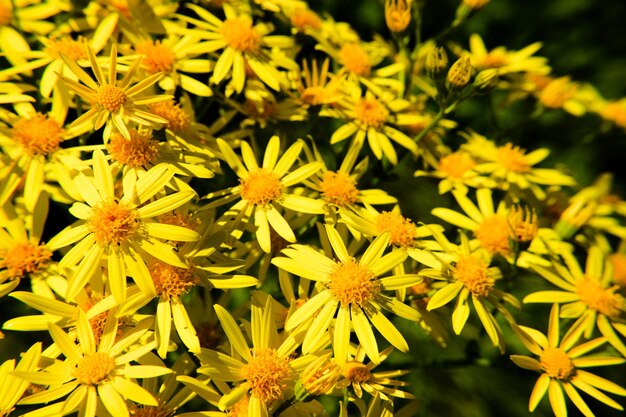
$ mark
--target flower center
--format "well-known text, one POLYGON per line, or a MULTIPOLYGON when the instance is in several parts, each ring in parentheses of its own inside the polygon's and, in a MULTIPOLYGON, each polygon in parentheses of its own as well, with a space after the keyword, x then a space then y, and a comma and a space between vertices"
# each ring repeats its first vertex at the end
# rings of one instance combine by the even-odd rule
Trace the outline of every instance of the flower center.
POLYGON ((55 119, 50 119, 46 116, 40 113, 36 113, 32 118, 21 118, 13 125, 12 132, 12 137, 14 141, 21 145, 27 154, 31 156, 40 155, 48 155, 59 149, 62 140, 63 130, 60 124, 55 119))
POLYGON ((379 281, 375 275, 367 268, 357 263, 354 259, 350 259, 347 263, 338 263, 329 277, 329 281, 327 286, 332 295, 341 303, 342 307, 346 307, 350 304, 356 304, 360 306, 366 305, 374 296, 380 292, 381 286, 379 281))
POLYGON ((541 368, 549 377, 561 380, 567 381, 575 375, 576 369, 572 361, 563 349, 554 347, 546 347, 540 356, 540 364, 541 368))
POLYGON ((343 64, 347 70, 359 76, 368 77, 371 71, 371 61, 365 49, 359 43, 348 43, 342 47, 339 53, 339 59, 343 64))
POLYGON ((460 282, 474 295, 478 297, 487 297, 495 285, 495 280, 489 273, 487 269, 488 266, 486 262, 474 256, 469 255, 460 257, 455 266, 453 272, 453 276, 460 282))
POLYGON ((510 231, 510 227, 507 218, 496 214, 491 216, 485 217, 478 227, 475 233, 476 238, 480 241, 482 247, 493 253, 496 253, 504 255, 509 253, 510 249, 509 241, 510 231))
POLYGON ((518 173, 524 173, 529 171, 530 167, 525 157, 524 152, 521 148, 514 146, 510 143, 507 144, 497 149, 497 162, 508 171, 518 173))
POLYGON ((539 95, 539 99, 543 105, 549 108, 559 108, 563 106, 565 102, 573 97, 577 90, 576 85, 571 83, 567 77, 561 77, 551 82, 543 89, 539 95))
POLYGON ((395 246, 404 247, 411 246, 417 235, 417 231, 415 225, 411 220, 404 217, 398 213, 384 211, 376 217, 375 222, 376 233, 379 234, 386 232, 390 232, 390 238, 389 243, 395 246))
POLYGON ((103 203, 99 206, 93 209, 92 215, 87 224, 89 229, 95 236, 96 242, 101 246, 105 247, 113 245, 119 245, 130 239, 138 230, 141 223, 138 217, 136 210, 122 203, 117 203, 112 201, 103 203))
POLYGON ((442 158, 439 163, 439 170, 451 177, 457 179, 459 179, 463 177, 465 173, 472 169, 476 164, 472 157, 468 154, 463 152, 455 152, 442 158))
POLYGON ((318 15, 314 12, 306 8, 299 7, 301 8, 297 8, 291 16, 291 21, 292 25, 301 31, 304 31, 308 27, 317 30, 321 29, 322 22, 318 15))
POLYGON ((312 106, 315 106, 323 104, 330 98, 335 91, 325 86, 320 85, 316 86, 311 86, 307 87, 301 91, 301 98, 303 102, 312 106))
POLYGON ((356 119, 366 126, 369 127, 379 128, 383 126, 389 115, 389 112, 379 101, 374 98, 368 97, 360 100, 355 106, 355 113, 356 119))
POLYGON ((220 30, 220 31, 226 43, 234 49, 242 52, 253 53, 258 51, 261 46, 261 35, 256 31, 252 25, 252 21, 248 18, 242 17, 236 17, 225 20, 220 30))
POLYGON ((122 164, 135 168, 140 167, 144 167, 155 162, 159 154, 158 141, 153 139, 151 135, 141 133, 133 129, 130 132, 131 139, 129 140, 118 134, 113 134, 110 141, 107 145, 107 149, 114 159, 122 164))
POLYGON ((591 309, 610 318, 617 318, 626 307, 625 298, 614 292, 618 289, 617 285, 611 288, 604 288, 597 283, 587 278, 581 278, 576 283, 576 292, 584 303, 591 309))
POLYGON ((250 400, 249 396, 246 394, 238 401, 231 408, 228 413, 228 417, 248 417, 249 400, 250 400))
POLYGON ((186 214, 182 212, 178 211, 173 212, 164 214, 158 217, 158 222, 166 224, 180 226, 193 230, 197 230, 201 223, 201 220, 198 218, 193 218, 190 214, 186 214))
POLYGON ((613 266, 613 282, 621 287, 626 287, 626 255, 621 253, 616 253, 611 255, 610 255, 609 259, 613 266))
POLYGON ((168 408, 164 405, 154 406, 148 406, 142 405, 142 406, 131 404, 129 408, 129 415, 133 417, 169 417, 174 414, 174 410, 168 408))
POLYGON ((253 395, 258 398, 263 402, 267 404, 282 397, 287 387, 287 383, 291 377, 291 370, 288 359, 279 357, 275 349, 267 348, 253 349, 253 355, 249 362, 241 369, 241 375, 249 384, 253 395))
POLYGON ((186 129, 191 124, 191 118, 187 112, 181 108, 180 104, 176 104, 174 100, 164 100, 149 105, 149 111, 167 120, 168 122, 168 128, 175 132, 180 132, 186 129))
POLYGON ((255 205, 264 206, 269 204, 282 196, 284 186, 281 182, 277 174, 264 168, 260 168, 249 172, 248 177, 244 179, 240 179, 240 193, 242 198, 255 205))
POLYGON ((328 171, 324 173, 320 187, 322 191, 323 197, 329 203, 342 207, 356 203, 359 191, 356 187, 356 181, 344 172, 338 172, 328 171))
POLYGON ((111 377, 115 368, 115 360, 107 354, 102 352, 95 352, 97 353, 88 354, 83 357, 77 365, 74 376, 78 382, 84 385, 96 385, 108 378, 111 377))
POLYGON ((617 102, 612 102, 607 104, 601 112, 602 117, 613 122, 622 128, 626 128, 626 104, 622 101, 617 102))
POLYGON ((10 1, 6 0, 0 0, 0 27, 3 26, 10 24, 11 20, 12 20, 13 14, 11 3, 10 1))
POLYGON ((364 383, 369 381, 371 377, 371 373, 367 366, 360 362, 350 361, 345 366, 343 372, 343 376, 347 379, 354 383, 364 383))
POLYGON ((117 86, 113 85, 106 84, 99 87, 97 92, 96 101, 99 105, 110 112, 114 112, 120 109, 126 102, 126 97, 125 93, 123 89, 117 86))
POLYGON ((50 56, 56 59, 60 59, 59 52, 74 61, 86 58, 86 54, 84 46, 82 43, 68 37, 64 37, 56 40, 50 40, 46 51, 50 56))
POLYGON ((481 69, 485 69, 498 68, 506 65, 510 62, 505 52, 501 51, 492 51, 486 55, 482 61, 478 64, 481 69))
POLYGON ((177 267, 158 261, 154 261, 148 268, 154 283, 157 294, 168 300, 172 297, 178 297, 185 294, 196 284, 197 280, 194 271, 194 267, 184 268, 177 267))
POLYGON ((538 218, 534 210, 530 209, 525 209, 519 206, 515 206, 509 213, 508 219, 511 229, 511 238, 519 242, 529 242, 537 236, 539 224, 538 223, 538 218))
POLYGON ((166 73, 170 73, 173 71, 176 60, 176 55, 170 46, 165 44, 158 40, 156 41, 148 40, 138 44, 135 48, 138 54, 145 55, 142 64, 147 71, 152 74, 160 72, 166 73))
POLYGON ((36 273, 45 268, 50 262, 53 253, 43 245, 36 245, 28 242, 19 243, 10 249, 0 252, 0 269, 6 269, 5 273, 10 278, 22 278, 28 275, 36 273))

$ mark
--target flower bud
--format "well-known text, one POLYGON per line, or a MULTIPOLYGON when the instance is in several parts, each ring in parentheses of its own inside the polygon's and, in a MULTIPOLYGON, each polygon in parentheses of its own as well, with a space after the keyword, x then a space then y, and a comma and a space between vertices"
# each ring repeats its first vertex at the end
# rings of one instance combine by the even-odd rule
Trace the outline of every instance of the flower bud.
POLYGON ((396 33, 404 31, 408 26, 411 20, 411 6, 412 0, 385 0, 385 17, 386 23, 390 31, 396 33))
POLYGON ((448 58, 444 48, 440 47, 433 46, 429 51, 426 57, 425 66, 427 72, 432 79, 436 78, 446 70, 448 65, 448 58))
POLYGON ((469 55, 464 55, 455 62, 453 63, 448 72, 447 78, 448 82, 452 88, 461 88, 467 85, 471 78, 473 70, 470 59, 469 55))
POLYGON ((532 241, 537 236, 539 225, 538 218, 534 210, 525 208, 518 206, 514 206, 508 216, 508 221, 511 228, 511 239, 517 242, 524 243, 532 241))

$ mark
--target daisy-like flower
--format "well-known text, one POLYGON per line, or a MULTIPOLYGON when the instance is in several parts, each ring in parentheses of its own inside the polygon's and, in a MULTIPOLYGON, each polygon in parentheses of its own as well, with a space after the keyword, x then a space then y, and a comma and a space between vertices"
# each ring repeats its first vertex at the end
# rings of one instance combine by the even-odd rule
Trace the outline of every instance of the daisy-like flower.
POLYGON ((153 74, 136 83, 132 83, 136 75, 142 60, 138 59, 133 63, 122 80, 117 80, 117 49, 115 44, 111 47, 108 78, 104 74, 103 69, 97 61, 94 51, 89 44, 85 43, 84 47, 92 70, 95 76, 95 80, 84 71, 75 61, 61 53, 59 54, 64 63, 78 78, 83 84, 60 75, 60 77, 68 87, 86 101, 91 108, 74 120, 70 126, 79 126, 85 124, 91 124, 95 130, 105 127, 103 136, 106 142, 111 135, 114 126, 125 138, 130 139, 130 134, 127 126, 128 120, 146 126, 161 125, 167 123, 165 119, 147 110, 146 105, 171 98, 171 96, 165 95, 139 96, 143 91, 151 87, 162 77, 162 73, 153 74))
POLYGON ((537 75, 529 77, 535 88, 533 92, 539 101, 545 108, 552 109, 562 109, 574 116, 583 116, 591 106, 597 99, 598 93, 590 86, 572 81, 569 76, 554 78, 548 76, 537 75))
POLYGON ((440 256, 441 267, 424 269, 419 273, 436 281, 431 285, 437 289, 428 302, 427 307, 429 311, 439 308, 457 299, 452 315, 453 328, 457 336, 463 330, 470 313, 469 300, 471 300, 475 310, 493 345, 504 351, 504 344, 501 329, 490 308, 495 307, 510 323, 515 321, 503 303, 503 301, 519 309, 520 303, 513 296, 495 288, 496 281, 502 277, 500 270, 495 267, 489 267, 491 259, 481 251, 472 251, 467 237, 461 233, 461 245, 457 246, 452 244, 438 231, 433 231, 434 236, 445 252, 445 256, 440 256))
MULTIPOLYGON (((379 364, 371 362, 365 365, 365 350, 359 345, 355 354, 349 361, 342 365, 342 377, 335 386, 338 390, 351 386, 354 392, 358 398, 363 397, 363 390, 373 396, 378 396, 383 399, 390 400, 389 396, 398 398, 411 399, 415 398, 413 395, 396 387, 408 386, 408 383, 393 379, 410 373, 409 371, 401 370, 396 370, 377 372, 373 371, 379 364)), ((380 353, 380 358, 381 362, 385 360, 394 349, 390 347, 380 353)))
POLYGON ((377 159, 382 159, 383 155, 394 165, 398 162, 397 153, 393 146, 391 140, 415 154, 419 153, 417 145, 410 137, 394 126, 408 126, 419 120, 416 114, 406 111, 410 105, 408 101, 401 99, 386 99, 376 96, 369 90, 363 97, 359 86, 346 83, 346 99, 340 103, 340 109, 327 109, 321 112, 322 115, 343 119, 348 119, 346 123, 336 130, 331 137, 331 144, 337 143, 352 137, 351 145, 360 150, 366 140, 371 150, 377 159))
MULTIPOLYGON (((194 4, 186 5, 204 20, 195 19, 184 16, 177 16, 182 20, 190 22, 196 26, 193 33, 210 40, 196 44, 195 49, 203 53, 210 53, 222 50, 213 70, 213 74, 210 80, 212 84, 217 84, 231 76, 231 81, 234 91, 238 93, 242 91, 247 78, 246 73, 248 67, 261 81, 274 90, 279 91, 284 78, 278 70, 276 66, 286 66, 297 70, 297 65, 291 60, 283 56, 279 58, 271 52, 271 48, 287 49, 293 47, 293 41, 290 37, 277 35, 273 36, 266 35, 272 30, 269 25, 261 23, 254 25, 251 15, 241 14, 229 5, 224 3, 224 11, 226 19, 222 21, 206 10, 194 4)), ((181 29, 188 33, 189 28, 181 29)))
POLYGON ((94 334, 85 314, 79 309, 77 324, 77 343, 61 328, 53 323, 49 323, 49 332, 57 347, 64 356, 64 360, 57 360, 37 371, 16 371, 12 374, 33 384, 48 386, 47 390, 22 398, 18 404, 25 405, 47 403, 67 396, 64 400, 39 408, 37 412, 43 415, 66 415, 80 410, 85 417, 95 417, 97 407, 103 407, 114 416, 129 417, 129 411, 125 400, 128 399, 141 404, 157 406, 157 402, 153 395, 135 382, 135 378, 150 378, 171 373, 171 369, 162 366, 146 365, 129 365, 156 347, 154 341, 141 345, 135 345, 149 328, 144 324, 140 324, 115 342, 117 327, 117 319, 112 315, 107 322, 104 334, 99 344, 95 343, 94 334))
POLYGON ((41 344, 39 341, 21 355, 21 358, 17 364, 14 358, 6 361, 0 365, 0 416, 7 416, 11 414, 15 408, 16 404, 24 394, 30 384, 22 379, 14 375, 13 372, 34 372, 37 370, 39 361, 41 354, 41 344))
POLYGON ((303 142, 299 140, 289 147, 279 159, 280 139, 273 135, 266 148, 262 165, 259 166, 251 147, 245 142, 241 142, 242 161, 224 140, 218 139, 217 143, 225 160, 239 178, 240 185, 209 194, 205 198, 219 198, 204 207, 209 208, 227 204, 238 199, 242 199, 231 207, 231 211, 246 213, 244 217, 253 217, 256 228, 256 237, 262 249, 268 254, 271 250, 270 227, 288 242, 293 243, 296 239, 291 227, 277 208, 281 206, 299 213, 324 214, 324 202, 288 192, 287 188, 301 182, 312 175, 321 168, 323 162, 311 162, 289 172, 296 161, 303 146, 303 142))
POLYGON ((537 380, 530 396, 529 405, 529 411, 533 412, 543 397, 548 393, 550 404, 556 417, 566 417, 568 414, 565 394, 585 417, 593 417, 594 414, 580 395, 578 389, 613 408, 623 410, 622 406, 602 391, 626 397, 626 389, 606 379, 585 370, 590 367, 618 365, 623 364, 626 360, 622 358, 594 355, 584 356, 589 352, 603 345, 607 341, 604 337, 593 339, 577 346, 585 326, 577 322, 560 340, 559 331, 559 306, 554 304, 551 310, 547 336, 537 330, 523 326, 515 327, 518 335, 524 344, 537 358, 519 355, 512 355, 511 359, 518 367, 535 371, 541 374, 537 380))
POLYGON ((542 46, 540 42, 536 42, 518 51, 508 51, 503 45, 490 50, 487 49, 480 35, 476 34, 471 34, 469 42, 469 54, 471 61, 473 67, 480 71, 488 69, 497 69, 499 75, 503 75, 522 72, 527 73, 549 74, 550 68, 547 64, 547 59, 543 57, 533 56, 542 46))
POLYGON ((561 186, 572 186, 576 184, 573 178, 555 169, 534 167, 549 155, 549 150, 545 148, 537 149, 527 154, 525 150, 510 143, 501 146, 497 146, 485 137, 474 132, 465 135, 468 142, 462 147, 480 162, 471 168, 475 171, 484 174, 489 174, 498 184, 502 189, 509 189, 513 184, 523 190, 529 189, 540 199, 545 199, 545 192, 538 185, 561 186))
POLYGON ((337 316, 334 331, 333 347, 336 359, 342 365, 348 358, 349 339, 352 327, 368 356, 374 363, 380 363, 380 354, 371 324, 394 346, 404 352, 408 351, 408 345, 404 338, 382 311, 386 310, 409 320, 418 321, 419 315, 416 310, 404 304, 392 296, 387 296, 383 292, 407 288, 420 282, 422 278, 415 274, 398 275, 380 278, 385 274, 404 261, 408 255, 403 251, 394 251, 387 255, 382 256, 389 243, 389 233, 382 234, 373 241, 358 260, 350 255, 341 237, 334 227, 327 225, 325 229, 331 246, 339 260, 334 260, 307 246, 301 245, 293 245, 282 251, 284 257, 277 257, 272 260, 273 264, 282 269, 306 279, 317 282, 319 291, 290 315, 285 324, 286 331, 294 329, 311 317, 315 317, 305 336, 304 346, 314 344, 307 339, 316 340, 330 327, 333 317, 337 316))
MULTIPOLYGON (((243 333, 230 313, 219 305, 215 305, 215 310, 224 331, 231 345, 230 355, 214 350, 204 349, 197 355, 202 365, 197 369, 198 373, 210 376, 216 383, 228 383, 233 388, 221 397, 218 404, 221 410, 230 410, 235 415, 268 416, 268 410, 272 405, 289 398, 298 375, 311 361, 306 355, 292 361, 291 356, 298 345, 293 337, 288 337, 281 341, 282 337, 278 334, 274 320, 272 298, 268 297, 265 306, 261 307, 253 303, 250 328, 252 347, 250 347, 243 333), (242 408, 248 409, 248 414, 241 414, 233 412, 242 408)), ((179 377, 178 379, 194 390, 200 387, 192 379, 179 377)))
POLYGON ((584 271, 571 253, 562 255, 565 264, 555 261, 551 268, 540 266, 532 265, 531 269, 553 284, 560 288, 559 290, 538 291, 525 297, 523 301, 527 303, 562 303, 561 316, 567 318, 579 318, 585 331, 585 337, 589 338, 596 327, 613 347, 626 357, 626 346, 615 331, 626 337, 626 326, 623 322, 626 315, 626 299, 618 292, 619 287, 612 282, 613 272, 601 249, 593 245, 588 252, 584 271))
POLYGON ((482 176, 473 169, 477 166, 477 162, 470 153, 461 149, 457 151, 441 156, 432 170, 425 171, 419 170, 415 172, 415 176, 427 176, 440 179, 438 187, 440 194, 444 194, 452 190, 458 190, 462 192, 467 193, 469 187, 477 188, 491 185, 489 179, 482 176))
POLYGON ((69 280, 66 299, 71 300, 89 282, 99 268, 102 261, 106 261, 108 276, 108 286, 118 302, 125 300, 127 274, 131 276, 142 290, 149 296, 155 296, 155 288, 144 259, 149 255, 168 264, 182 268, 188 267, 170 245, 159 240, 195 241, 199 239, 198 233, 183 227, 155 222, 154 218, 182 206, 196 195, 193 191, 180 191, 150 201, 172 180, 174 172, 167 164, 160 164, 150 169, 136 182, 122 181, 123 195, 119 200, 116 196, 114 175, 103 153, 97 149, 93 158, 93 179, 80 172, 73 181, 85 202, 75 202, 69 211, 79 220, 63 230, 48 242, 48 247, 52 250, 75 244, 59 263, 59 269, 77 266, 69 280))
POLYGON ((339 75, 332 76, 328 81, 330 75, 328 70, 329 68, 330 60, 326 58, 319 69, 317 60, 312 60, 311 68, 305 59, 302 64, 302 74, 297 87, 300 99, 303 103, 312 106, 317 106, 331 104, 340 100, 342 96, 340 90, 341 83, 343 82, 343 77, 339 75))

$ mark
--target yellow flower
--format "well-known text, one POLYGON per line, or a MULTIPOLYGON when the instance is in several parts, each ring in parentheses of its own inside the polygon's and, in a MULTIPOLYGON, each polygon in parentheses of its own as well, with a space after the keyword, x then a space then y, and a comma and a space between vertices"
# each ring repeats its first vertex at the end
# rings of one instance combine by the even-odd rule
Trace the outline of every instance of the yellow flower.
POLYGON ((94 334, 85 314, 79 309, 77 325, 77 343, 62 329, 54 323, 49 323, 49 332, 57 347, 64 356, 64 360, 55 360, 38 371, 14 371, 14 375, 30 383, 49 386, 47 390, 33 394, 20 400, 19 404, 26 405, 46 403, 67 396, 64 400, 39 408, 38 412, 50 415, 61 415, 80 409, 84 417, 95 417, 97 407, 103 406, 112 416, 129 417, 126 399, 142 404, 156 406, 157 402, 153 395, 135 382, 135 378, 150 378, 171 373, 171 369, 162 366, 146 365, 128 365, 154 348, 154 341, 138 346, 126 352, 147 330, 146 325, 139 325, 116 342, 117 320, 112 316, 107 322, 105 332, 99 344, 95 343, 94 334))
POLYGON ((162 73, 153 74, 135 84, 131 84, 141 63, 141 58, 135 61, 121 81, 117 81, 117 49, 115 43, 111 48, 108 77, 105 77, 102 68, 98 62, 91 46, 85 43, 84 47, 93 72, 95 76, 95 80, 84 71, 75 61, 61 53, 61 58, 65 64, 78 78, 83 84, 68 78, 60 76, 67 86, 88 103, 91 108, 74 120, 70 126, 77 126, 91 124, 95 130, 105 127, 103 136, 106 142, 110 137, 114 126, 125 138, 130 139, 130 135, 127 125, 129 120, 142 125, 148 126, 166 124, 166 120, 149 111, 142 109, 146 105, 171 98, 166 95, 138 96, 145 90, 151 87, 162 77, 162 73))
POLYGON ((241 199, 231 207, 231 211, 246 213, 245 217, 253 217, 256 228, 256 237, 262 249, 268 254, 271 250, 270 226, 283 238, 292 244, 296 239, 291 227, 276 207, 281 207, 301 213, 324 214, 324 202, 291 193, 287 188, 305 180, 322 167, 322 162, 313 162, 302 166, 293 171, 289 172, 296 161, 303 146, 303 142, 299 140, 288 148, 279 159, 280 143, 278 136, 273 136, 266 147, 263 163, 259 166, 251 147, 245 142, 241 142, 242 161, 225 141, 218 139, 218 144, 224 159, 239 178, 240 185, 209 194, 205 198, 219 198, 204 207, 208 208, 223 205, 241 199))
POLYGON ((415 176, 431 176, 440 179, 438 187, 440 194, 444 194, 452 190, 458 190, 467 194, 468 186, 476 188, 494 186, 493 182, 488 178, 482 176, 473 169, 478 164, 470 153, 460 149, 460 150, 441 156, 433 170, 425 171, 421 170, 415 171, 415 176))
POLYGON ((13 372, 35 372, 38 366, 41 354, 41 341, 33 345, 28 351, 23 353, 17 365, 15 359, 11 359, 6 361, 0 365, 0 416, 7 416, 13 412, 16 404, 22 397, 30 384, 22 379, 14 375, 13 372))
POLYGON ((612 283, 612 268, 608 267, 604 254, 597 246, 593 246, 589 249, 584 272, 573 254, 563 254, 564 265, 559 262, 555 261, 551 268, 531 264, 531 269, 561 290, 538 291, 527 296, 522 300, 526 303, 564 303, 560 313, 563 318, 578 318, 585 332, 585 337, 589 338, 596 327, 613 347, 626 357, 626 346, 614 330, 626 336, 626 325, 622 322, 626 316, 626 300, 618 291, 619 287, 612 283))
POLYGON ((308 63, 305 59, 302 64, 302 77, 299 79, 298 88, 300 99, 304 104, 311 106, 317 106, 335 103, 341 99, 342 95, 340 89, 344 78, 340 75, 335 75, 329 80, 329 72, 328 72, 330 60, 326 58, 318 70, 318 60, 313 60, 310 69, 308 63))
POLYGON ((157 259, 182 269, 187 267, 172 246, 158 240, 163 239, 183 241, 194 241, 199 239, 198 232, 182 227, 155 222, 153 218, 171 211, 184 204, 195 196, 194 191, 180 191, 150 201, 173 179, 174 170, 166 164, 160 164, 150 169, 135 183, 123 181, 123 197, 116 199, 114 175, 102 151, 95 151, 93 159, 93 179, 80 172, 73 182, 86 203, 75 202, 69 211, 79 220, 63 230, 48 242, 48 247, 52 250, 75 244, 59 263, 59 269, 76 267, 70 277, 66 297, 70 301, 92 279, 102 261, 106 261, 108 272, 108 284, 115 299, 122 303, 126 296, 126 275, 130 275, 145 294, 155 296, 155 289, 144 259, 148 253, 157 259))
POLYGON ((476 34, 471 34, 469 42, 470 47, 469 54, 473 67, 480 71, 488 69, 497 69, 499 75, 504 75, 522 72, 542 74, 549 74, 550 68, 547 64, 547 58, 534 56, 532 55, 542 47, 540 42, 533 43, 518 51, 508 51, 505 47, 500 46, 488 51, 480 35, 476 34))
POLYGON ((311 248, 303 245, 292 245, 281 252, 286 256, 273 258, 272 263, 282 269, 306 279, 317 282, 319 291, 293 313, 287 320, 284 327, 288 331, 294 329, 303 322, 316 315, 312 323, 308 328, 303 344, 303 352, 307 353, 317 340, 330 325, 333 318, 337 315, 335 326, 333 345, 336 360, 342 365, 348 358, 348 350, 351 328, 354 328, 356 335, 371 360, 376 363, 380 363, 380 357, 376 340, 370 323, 394 346, 405 353, 409 348, 404 338, 391 322, 383 315, 383 309, 415 322, 420 318, 415 310, 393 297, 384 295, 383 291, 391 291, 412 286, 421 281, 419 275, 411 274, 381 278, 386 273, 404 261, 408 255, 401 250, 382 256, 389 243, 389 233, 385 233, 376 238, 358 260, 350 256, 344 242, 334 227, 326 225, 325 229, 331 246, 339 260, 335 261, 311 248))
MULTIPOLYGON (((186 5, 204 20, 200 20, 179 16, 184 20, 188 21, 196 26, 193 33, 210 40, 196 44, 194 51, 202 53, 210 53, 223 50, 215 64, 210 82, 214 84, 218 84, 230 75, 233 88, 235 92, 240 93, 243 89, 246 79, 247 66, 261 81, 274 90, 279 91, 284 79, 275 64, 288 66, 293 68, 298 67, 289 59, 280 59, 280 62, 273 63, 274 58, 271 48, 278 48, 287 49, 293 46, 293 40, 285 36, 267 36, 271 29, 269 25, 262 23, 254 25, 251 15, 240 14, 228 4, 223 5, 226 19, 222 21, 204 9, 193 4, 186 5)), ((182 28, 186 33, 190 29, 182 28)))
POLYGON ((576 322, 560 341, 559 334, 559 305, 554 305, 551 310, 547 336, 534 329, 522 326, 513 326, 524 345, 539 359, 526 356, 516 355, 511 356, 512 361, 521 368, 532 370, 541 374, 536 383, 530 396, 529 405, 529 411, 533 412, 543 397, 548 393, 551 406, 556 417, 567 417, 567 406, 564 391, 574 405, 586 416, 594 415, 576 389, 586 393, 607 405, 618 410, 623 410, 622 406, 599 390, 626 397, 626 389, 606 379, 586 371, 588 367, 619 365, 626 362, 623 358, 593 355, 585 356, 588 352, 601 346, 606 342, 606 338, 601 337, 576 346, 584 329, 580 322, 576 322))

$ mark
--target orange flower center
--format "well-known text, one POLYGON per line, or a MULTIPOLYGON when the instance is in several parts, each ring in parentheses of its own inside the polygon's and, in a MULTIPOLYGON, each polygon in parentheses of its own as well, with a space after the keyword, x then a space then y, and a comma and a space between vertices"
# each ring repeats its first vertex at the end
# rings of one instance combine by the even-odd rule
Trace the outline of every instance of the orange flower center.
POLYGON ((172 297, 179 297, 185 294, 198 282, 194 272, 194 267, 184 268, 177 267, 158 261, 154 261, 148 268, 154 283, 157 294, 168 300, 172 297))
POLYGON ((133 417, 169 417, 174 415, 174 410, 168 408, 164 405, 154 406, 148 406, 142 405, 142 406, 131 404, 129 407, 129 415, 133 417))
POLYGON ((1 0, 0 3, 0 27, 3 26, 10 24, 13 16, 13 12, 11 4, 11 2, 7 0, 1 0))
POLYGON ((375 222, 376 233, 379 234, 386 232, 390 232, 390 238, 389 243, 395 246, 404 247, 411 246, 417 235, 417 231, 413 221, 404 217, 398 213, 384 211, 376 217, 375 222))
POLYGON ((480 297, 484 297, 488 296, 494 287, 495 283, 494 279, 488 271, 488 264, 479 258, 471 255, 460 256, 455 266, 453 272, 453 276, 460 282, 475 296, 480 297))
POLYGON ((242 52, 251 53, 257 52, 261 46, 261 36, 254 28, 250 19, 242 17, 236 17, 225 20, 220 30, 220 31, 226 43, 234 49, 242 52))
POLYGON ((95 353, 87 354, 78 363, 74 375, 77 381, 78 382, 84 385, 96 385, 112 376, 115 368, 115 360, 107 354, 102 352, 97 352, 95 353))
POLYGON ((123 89, 115 85, 107 84, 100 86, 97 92, 96 99, 97 104, 109 111, 114 112, 120 109, 126 102, 127 98, 123 89))
POLYGON ((521 148, 514 146, 510 143, 507 144, 497 149, 497 162, 508 171, 518 173, 524 173, 529 171, 530 167, 525 157, 524 152, 521 148))
POLYGON ((565 381, 567 381, 575 375, 576 369, 571 359, 563 349, 554 347, 546 347, 541 354, 539 359, 541 368, 549 377, 565 381))
POLYGON ((610 255, 609 259, 613 266, 613 282, 621 287, 626 287, 626 255, 621 253, 616 253, 611 255, 610 255))
POLYGON ((614 292, 618 289, 617 285, 611 288, 604 288, 599 284, 587 278, 581 278, 576 283, 576 292, 584 303, 591 309, 610 318, 617 318, 626 307, 625 298, 614 292))
POLYGON ((338 263, 329 277, 327 287, 336 300, 340 302, 343 308, 351 304, 356 304, 362 307, 366 305, 372 298, 380 292, 381 286, 379 281, 375 275, 367 268, 357 263, 354 259, 350 259, 347 263, 338 263))
POLYGON ((133 129, 130 132, 131 139, 129 140, 118 134, 113 134, 110 141, 106 146, 113 159, 123 164, 134 168, 139 167, 144 167, 155 162, 159 154, 158 141, 153 139, 150 134, 143 134, 133 129))
POLYGON ((240 400, 235 403, 229 411, 228 417, 248 417, 249 400, 250 400, 249 396, 246 393, 240 400))
POLYGON ((87 224, 88 228, 95 236, 96 241, 100 246, 105 247, 113 245, 119 245, 127 241, 131 238, 138 232, 141 223, 136 210, 124 204, 111 201, 103 203, 99 206, 93 209, 92 215, 87 224))
POLYGON ((175 103, 174 100, 164 100, 149 105, 149 111, 167 120, 168 122, 168 128, 175 132, 180 132, 186 129, 191 124, 191 117, 187 112, 180 107, 180 104, 175 103))
POLYGON ((369 381, 371 377, 371 373, 367 366, 360 362, 351 361, 346 363, 343 372, 343 376, 347 379, 354 383, 364 383, 369 381))
POLYGON ((344 45, 339 52, 339 59, 343 64, 347 70, 357 75, 366 77, 370 75, 371 69, 371 61, 365 49, 359 43, 350 43, 344 45))
POLYGON ((616 102, 608 103, 601 112, 602 117, 613 122, 622 128, 626 128, 626 103, 622 101, 616 102))
POLYGON ((288 359, 279 357, 275 349, 267 348, 253 349, 253 355, 249 362, 241 369, 241 376, 249 383, 252 394, 266 404, 281 398, 287 387, 287 384, 291 377, 291 370, 288 359))
POLYGON ((439 163, 439 170, 446 174, 448 176, 457 179, 459 179, 463 177, 465 173, 472 169, 476 164, 472 157, 468 154, 463 152, 455 152, 442 158, 439 163))
POLYGON ((46 49, 46 52, 51 56, 56 59, 60 59, 59 52, 74 61, 87 58, 84 46, 82 43, 68 37, 64 37, 56 40, 50 40, 46 49))
POLYGON ((356 181, 344 172, 338 172, 328 171, 324 173, 320 187, 321 188, 324 200, 332 204, 342 207, 355 203, 357 200, 359 192, 356 186, 356 181))
POLYGON ((358 100, 360 101, 355 106, 355 118, 367 127, 379 128, 383 126, 389 116, 389 111, 377 100, 374 98, 369 97, 358 100))
POLYGON ((64 132, 60 124, 55 119, 50 119, 46 116, 40 113, 36 113, 32 118, 21 118, 13 125, 12 132, 12 139, 20 145, 29 156, 42 155, 46 156, 58 150, 63 139, 62 136, 64 132))
POLYGON ((482 247, 493 253, 505 255, 510 252, 510 246, 509 242, 510 232, 510 227, 507 218, 496 214, 491 216, 485 217, 478 227, 475 233, 476 238, 480 241, 482 247))
POLYGON ((176 60, 176 55, 170 46, 159 41, 147 40, 138 44, 135 48, 138 54, 145 55, 142 64, 147 71, 152 74, 160 72, 167 73, 171 73, 174 68, 176 60))
POLYGON ((308 9, 304 8, 297 8, 294 12, 291 17, 291 21, 292 25, 301 31, 303 31, 308 27, 317 30, 321 29, 322 22, 318 15, 314 12, 308 9))
POLYGON ((539 99, 543 104, 545 106, 549 108, 560 108, 569 100, 575 95, 577 88, 575 84, 571 83, 567 77, 563 77, 554 80, 547 85, 541 92, 539 95, 539 99))
POLYGON ((243 199, 254 205, 265 206, 269 204, 282 196, 284 187, 276 173, 263 168, 259 168, 248 173, 248 177, 240 180, 240 193, 243 199))
POLYGON ((0 269, 6 269, 5 273, 10 278, 23 278, 27 275, 34 274, 44 269, 50 262, 53 253, 43 245, 37 245, 29 242, 17 243, 14 247, 0 252, 0 269))

